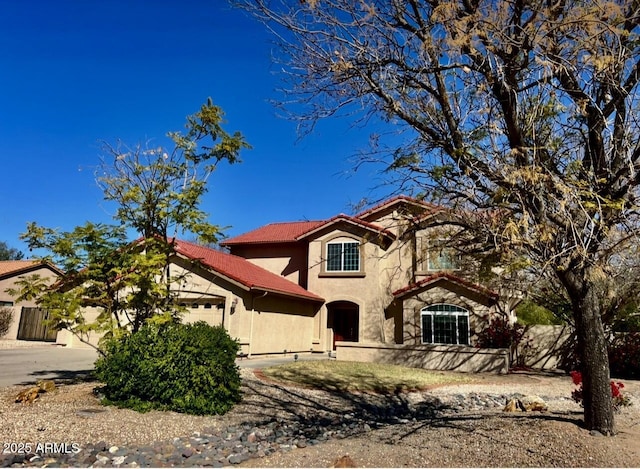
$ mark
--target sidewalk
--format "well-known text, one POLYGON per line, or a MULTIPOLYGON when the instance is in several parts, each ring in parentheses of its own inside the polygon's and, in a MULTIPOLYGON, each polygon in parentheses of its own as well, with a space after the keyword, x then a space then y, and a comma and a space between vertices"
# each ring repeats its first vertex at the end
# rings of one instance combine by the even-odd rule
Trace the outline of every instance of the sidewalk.
POLYGON ((54 342, 34 341, 21 340, 5 339, 0 339, 0 349, 7 349, 26 348, 49 347, 61 347, 54 342))

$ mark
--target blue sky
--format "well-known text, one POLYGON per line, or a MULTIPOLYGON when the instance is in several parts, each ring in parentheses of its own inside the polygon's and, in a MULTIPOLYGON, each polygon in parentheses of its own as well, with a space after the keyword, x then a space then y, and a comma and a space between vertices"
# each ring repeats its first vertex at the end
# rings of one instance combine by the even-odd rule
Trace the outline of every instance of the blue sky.
POLYGON ((392 188, 377 189, 377 168, 370 165, 353 173, 353 155, 367 146, 368 130, 351 128, 350 122, 341 118, 322 122, 311 135, 298 142, 294 123, 278 117, 278 112, 268 100, 280 97, 276 90, 283 85, 277 65, 272 63, 272 39, 262 25, 222 0, 87 1, 83 0, 3 0, 0 21, 0 152, 2 179, 0 186, 0 240, 29 254, 26 245, 18 239, 30 220, 47 227, 69 230, 87 221, 112 223, 113 206, 105 205, 92 173, 101 156, 100 141, 134 143, 150 140, 165 143, 164 136, 168 131, 183 130, 186 115, 196 112, 209 96, 226 111, 226 131, 241 131, 254 149, 244 152, 242 164, 220 167, 210 180, 209 192, 203 204, 213 224, 232 227, 225 232, 231 237, 269 222, 326 218, 345 211, 365 197, 379 197, 392 188))

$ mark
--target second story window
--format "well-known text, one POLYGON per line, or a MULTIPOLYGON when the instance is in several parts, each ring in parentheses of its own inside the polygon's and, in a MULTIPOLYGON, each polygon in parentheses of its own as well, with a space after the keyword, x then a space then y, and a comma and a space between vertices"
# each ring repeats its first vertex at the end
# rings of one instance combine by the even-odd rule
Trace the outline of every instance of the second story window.
POLYGON ((418 237, 416 240, 416 267, 419 272, 450 271, 460 270, 460 259, 459 255, 454 248, 446 246, 445 240, 431 239, 424 237, 418 237))
POLYGON ((434 247, 429 250, 428 255, 428 271, 457 270, 459 267, 458 262, 458 258, 454 250, 450 248, 438 248, 434 247))
POLYGON ((327 257, 326 272, 356 272, 360 270, 360 263, 359 242, 333 242, 327 244, 327 257))

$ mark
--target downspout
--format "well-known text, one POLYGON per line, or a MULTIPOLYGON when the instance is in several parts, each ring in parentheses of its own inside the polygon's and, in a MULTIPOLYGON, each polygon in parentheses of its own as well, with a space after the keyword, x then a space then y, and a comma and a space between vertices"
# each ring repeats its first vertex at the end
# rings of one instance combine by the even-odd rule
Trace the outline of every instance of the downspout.
POLYGON ((248 356, 251 357, 252 355, 253 333, 254 326, 255 306, 255 301, 258 299, 266 297, 268 293, 266 290, 261 296, 252 298, 252 306, 250 326, 250 334, 249 339, 248 356))

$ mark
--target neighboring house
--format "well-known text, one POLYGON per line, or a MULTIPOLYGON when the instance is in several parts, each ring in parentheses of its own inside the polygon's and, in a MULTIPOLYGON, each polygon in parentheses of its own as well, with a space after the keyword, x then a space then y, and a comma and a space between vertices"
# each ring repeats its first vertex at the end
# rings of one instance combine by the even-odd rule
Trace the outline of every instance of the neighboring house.
POLYGON ((13 312, 13 321, 6 335, 0 338, 1 339, 39 340, 55 342, 57 332, 48 328, 43 323, 47 318, 47 312, 38 309, 34 301, 16 302, 14 298, 5 291, 9 289, 19 289, 17 282, 23 277, 38 275, 42 278, 49 279, 51 283, 61 274, 59 269, 43 261, 25 260, 13 260, 11 261, 0 261, 0 308, 11 308, 13 312))

